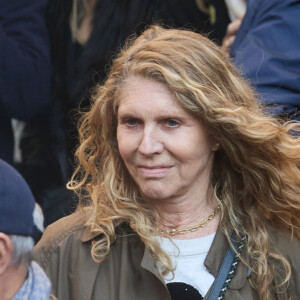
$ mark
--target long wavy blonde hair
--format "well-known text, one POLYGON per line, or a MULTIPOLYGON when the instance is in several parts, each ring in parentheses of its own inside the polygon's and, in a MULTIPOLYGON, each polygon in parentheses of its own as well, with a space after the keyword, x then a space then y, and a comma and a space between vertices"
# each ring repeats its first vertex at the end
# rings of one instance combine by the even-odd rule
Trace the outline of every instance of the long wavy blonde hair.
POLYGON ((267 115, 262 109, 253 91, 241 77, 228 58, 215 44, 199 34, 185 30, 165 29, 159 26, 152 26, 139 37, 130 40, 113 63, 107 80, 103 85, 98 87, 90 110, 83 115, 79 130, 81 142, 76 154, 78 166, 68 187, 81 194, 81 206, 86 205, 92 207, 92 213, 87 223, 92 231, 101 233, 101 238, 93 243, 92 256, 97 261, 102 261, 109 252, 111 245, 115 238, 115 227, 126 221, 140 237, 142 241, 155 258, 164 267, 163 275, 172 271, 171 261, 153 237, 157 232, 157 223, 158 213, 144 201, 140 190, 129 174, 119 154, 116 136, 118 103, 122 88, 130 76, 139 76, 161 82, 174 93, 176 100, 182 107, 205 123, 209 131, 222 147, 216 152, 212 175, 212 181, 217 198, 222 200, 222 217, 220 226, 229 239, 230 230, 235 230, 238 236, 246 234, 247 240, 244 261, 252 268, 251 284, 258 292, 260 299, 271 299, 272 285, 274 273, 270 260, 275 261, 287 271, 280 284, 283 288, 290 278, 291 268, 284 256, 269 247, 269 227, 293 233, 300 238, 300 170, 300 140, 294 137, 299 133, 299 123, 283 123, 267 115))

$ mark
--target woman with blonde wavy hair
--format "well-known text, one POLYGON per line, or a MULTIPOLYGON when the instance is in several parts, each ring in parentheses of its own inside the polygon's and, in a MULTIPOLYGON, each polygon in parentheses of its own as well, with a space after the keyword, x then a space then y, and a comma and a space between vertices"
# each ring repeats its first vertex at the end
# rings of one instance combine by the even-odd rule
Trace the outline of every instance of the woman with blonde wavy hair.
POLYGON ((97 88, 90 111, 83 114, 79 129, 81 143, 76 153, 78 166, 68 187, 81 195, 81 203, 77 212, 49 226, 36 249, 36 258, 46 271, 52 282, 54 295, 61 299, 205 299, 249 300, 300 299, 300 276, 299 244, 300 230, 300 140, 294 137, 299 133, 299 123, 284 123, 267 115, 259 104, 256 96, 220 48, 206 38, 194 32, 152 26, 136 39, 131 39, 113 63, 107 81, 97 88))

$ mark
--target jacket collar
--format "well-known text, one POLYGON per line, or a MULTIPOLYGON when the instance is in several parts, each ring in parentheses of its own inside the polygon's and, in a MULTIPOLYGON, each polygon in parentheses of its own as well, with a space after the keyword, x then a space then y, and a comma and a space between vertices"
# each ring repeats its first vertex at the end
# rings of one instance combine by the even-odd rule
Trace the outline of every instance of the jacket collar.
POLYGON ((147 270, 152 273, 163 282, 164 282, 164 279, 159 270, 159 267, 157 263, 153 257, 150 253, 148 249, 145 246, 145 249, 141 264, 141 267, 147 270))
POLYGON ((83 242, 83 243, 91 241, 99 236, 102 233, 97 232, 93 232, 90 227, 85 225, 86 221, 87 222, 93 211, 94 210, 90 207, 86 207, 79 211, 83 216, 84 221, 83 224, 85 227, 83 230, 81 237, 81 242, 83 242))
MULTIPOLYGON (((220 229, 218 229, 212 244, 204 263, 210 273, 216 277, 223 261, 227 248, 229 244, 225 235, 220 229)), ((240 261, 233 277, 228 288, 234 290, 238 290, 242 288, 246 283, 248 275, 248 267, 241 261, 240 261)), ((165 281, 159 271, 156 261, 146 248, 145 250, 143 258, 140 266, 152 273, 163 282, 165 281)))
MULTIPOLYGON (((211 247, 206 258, 204 263, 210 273, 216 277, 223 261, 227 248, 229 245, 227 238, 223 232, 219 228, 217 231, 211 247)), ((239 264, 231 281, 229 287, 231 289, 241 289, 246 283, 248 275, 248 267, 240 260, 239 264)))
MULTIPOLYGON (((223 232, 219 228, 217 231, 211 247, 206 258, 204 263, 210 273, 216 277, 221 265, 227 249, 229 245, 227 238, 223 232)), ((242 288, 246 283, 248 275, 248 267, 241 261, 240 261, 233 277, 228 288, 237 290, 242 288)), ((163 282, 165 281, 159 271, 156 261, 146 248, 141 262, 141 267, 151 272, 152 273, 163 282)), ((89 227, 86 227, 83 231, 81 238, 82 243, 88 242, 98 237, 101 234, 97 232, 91 232, 89 227)))
POLYGON ((82 233, 81 238, 81 242, 83 242, 83 243, 91 241, 99 236, 102 233, 96 232, 92 232, 90 228, 91 227, 85 227, 82 233))
MULTIPOLYGON (((83 231, 81 237, 81 242, 83 242, 83 243, 91 241, 95 239, 101 235, 101 233, 97 232, 93 232, 89 226, 86 226, 83 231)), ((121 236, 124 234, 135 234, 136 236, 136 233, 132 230, 127 222, 124 222, 120 224, 115 228, 116 238, 119 234, 121 236)))

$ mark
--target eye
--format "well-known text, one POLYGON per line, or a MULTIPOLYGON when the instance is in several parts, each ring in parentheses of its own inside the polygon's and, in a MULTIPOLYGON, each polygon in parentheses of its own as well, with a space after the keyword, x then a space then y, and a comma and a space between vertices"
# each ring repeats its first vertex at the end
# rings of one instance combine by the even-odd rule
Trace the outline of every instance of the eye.
POLYGON ((124 120, 123 123, 130 127, 132 127, 138 125, 138 120, 133 118, 128 118, 124 120))
POLYGON ((180 125, 179 122, 173 119, 167 119, 166 121, 166 125, 169 127, 176 127, 180 125))

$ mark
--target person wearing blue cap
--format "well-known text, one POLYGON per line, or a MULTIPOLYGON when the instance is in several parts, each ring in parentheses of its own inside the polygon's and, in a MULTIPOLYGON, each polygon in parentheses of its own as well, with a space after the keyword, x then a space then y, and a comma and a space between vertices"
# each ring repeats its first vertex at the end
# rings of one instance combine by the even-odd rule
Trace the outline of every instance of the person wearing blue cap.
POLYGON ((35 242, 40 238, 43 228, 43 218, 41 209, 36 204, 34 198, 28 185, 19 173, 11 166, 2 160, 0 160, 0 291, 1 299, 26 300, 45 300, 50 298, 51 284, 45 273, 37 263, 33 261, 33 250, 35 242))

